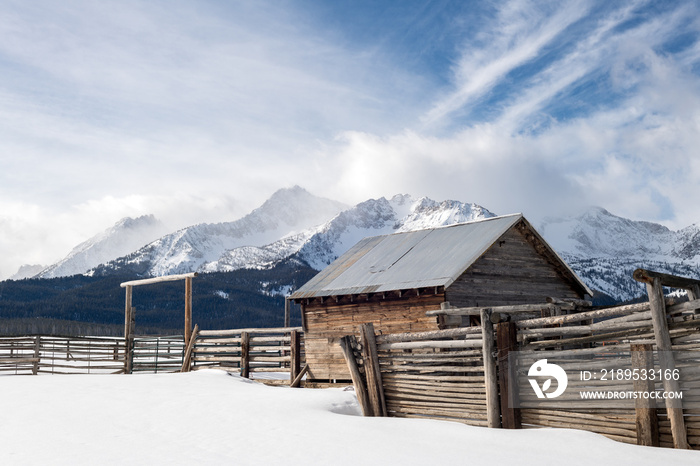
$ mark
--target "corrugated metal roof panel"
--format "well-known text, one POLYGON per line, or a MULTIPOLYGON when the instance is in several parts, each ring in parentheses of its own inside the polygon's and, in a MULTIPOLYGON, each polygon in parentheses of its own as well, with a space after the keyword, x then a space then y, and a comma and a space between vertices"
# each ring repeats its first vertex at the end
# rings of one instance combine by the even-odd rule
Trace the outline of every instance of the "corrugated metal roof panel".
POLYGON ((358 294, 450 285, 470 266, 503 234, 523 217, 517 214, 456 225, 368 238, 363 240, 321 272, 291 296, 292 299, 339 295, 358 294))

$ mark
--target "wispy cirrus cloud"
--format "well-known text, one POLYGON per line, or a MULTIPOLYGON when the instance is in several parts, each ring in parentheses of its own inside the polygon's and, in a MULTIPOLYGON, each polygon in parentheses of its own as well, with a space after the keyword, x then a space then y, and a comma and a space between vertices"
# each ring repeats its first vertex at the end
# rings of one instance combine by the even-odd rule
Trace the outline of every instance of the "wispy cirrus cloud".
POLYGON ((485 27, 483 32, 476 35, 476 48, 471 44, 467 44, 464 51, 457 61, 454 71, 454 90, 434 104, 423 119, 427 125, 436 124, 451 117, 453 113, 463 110, 465 106, 484 96, 509 75, 512 71, 534 59, 572 24, 586 16, 590 7, 590 2, 582 1, 566 3, 563 8, 556 9, 557 3, 546 4, 524 0, 512 0, 501 4, 493 21, 485 27))

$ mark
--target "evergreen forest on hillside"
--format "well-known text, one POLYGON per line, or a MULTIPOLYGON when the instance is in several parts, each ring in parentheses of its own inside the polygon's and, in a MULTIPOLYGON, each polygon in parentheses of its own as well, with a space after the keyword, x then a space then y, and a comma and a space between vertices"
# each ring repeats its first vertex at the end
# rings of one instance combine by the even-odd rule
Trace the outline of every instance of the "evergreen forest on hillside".
MULTIPOLYGON (((0 282, 0 335, 44 334, 63 335, 123 335, 124 325, 125 290, 120 287, 120 283, 142 277, 125 276, 91 277, 77 275, 51 279, 30 279, 0 282)), ((203 329, 212 329, 283 326, 284 321, 284 292, 290 288, 297 289, 317 273, 311 267, 285 261, 268 270, 243 269, 231 272, 200 274, 193 280, 193 322, 203 329)), ((136 310, 136 334, 181 334, 184 326, 184 281, 175 281, 133 287, 132 305, 136 310)), ((299 326, 301 321, 298 307, 294 306, 291 313, 291 326, 299 326)))

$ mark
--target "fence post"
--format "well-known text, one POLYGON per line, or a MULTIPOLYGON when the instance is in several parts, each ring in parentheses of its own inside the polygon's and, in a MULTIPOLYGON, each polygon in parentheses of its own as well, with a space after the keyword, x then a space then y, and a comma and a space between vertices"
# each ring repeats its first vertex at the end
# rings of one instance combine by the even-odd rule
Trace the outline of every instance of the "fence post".
POLYGON ((34 357, 35 361, 33 363, 32 374, 37 376, 39 368, 40 348, 41 348, 40 337, 38 334, 35 338, 34 353, 34 357))
POLYGON ((125 288, 125 327, 124 336, 125 340, 124 367, 124 373, 129 375, 132 371, 133 358, 133 347, 134 313, 132 305, 132 286, 128 284, 125 288))
POLYGON ((700 285, 696 284, 694 284, 687 289, 688 297, 690 301, 700 298, 700 285))
POLYGON ((290 358, 290 384, 294 382, 301 370, 301 337, 300 333, 296 330, 292 330, 290 333, 290 347, 291 351, 290 358))
POLYGON ((249 350, 250 342, 250 336, 248 332, 241 332, 241 355, 240 370, 241 376, 245 378, 249 378, 250 372, 249 350))
MULTIPOLYGON (((646 286, 649 298, 656 345, 657 345, 660 367, 663 375, 662 380, 665 392, 680 392, 680 382, 664 375, 675 371, 675 364, 672 352, 672 347, 666 315, 666 310, 661 281, 660 277, 654 277, 646 286)), ((671 429, 675 448, 684 449, 690 448, 687 438, 681 399, 666 398, 665 403, 669 419, 671 423, 671 429)))
POLYGON ((482 332, 482 352, 484 367, 487 413, 488 428, 497 428, 501 426, 500 417, 500 409, 498 395, 498 383, 496 369, 496 362, 494 356, 494 337, 493 324, 491 320, 491 309, 483 308, 480 312, 482 332))
MULTIPOLYGON (((647 446, 659 446, 659 429, 656 408, 656 402, 651 399, 645 399, 640 397, 635 399, 636 430, 637 434, 637 444, 647 446)), ((646 373, 653 370, 653 353, 651 344, 631 344, 630 348, 631 354, 633 372, 646 373)), ((649 379, 643 380, 640 378, 633 381, 633 390, 636 392, 653 392, 655 388, 654 380, 649 379)))
MULTIPOLYGON (((689 300, 691 300, 700 299, 700 285, 696 284, 693 284, 686 290, 688 295, 689 300)), ((700 313, 700 309, 697 309, 693 312, 696 314, 700 313)))
POLYGON ((184 339, 184 343, 186 347, 188 345, 192 336, 192 277, 185 277, 185 318, 184 339))
POLYGON ((365 373, 370 404, 374 415, 380 417, 387 416, 386 406, 377 350, 373 323, 366 323, 361 326, 363 359, 365 366, 365 373))
POLYGON ((290 302, 289 297, 285 297, 285 306, 284 323, 284 327, 289 327, 290 325, 290 302))
POLYGON ((520 409, 515 407, 518 405, 519 397, 518 388, 516 384, 517 380, 513 375, 511 371, 509 355, 511 351, 518 351, 517 336, 517 328, 515 322, 509 321, 496 324, 497 342, 498 374, 500 393, 500 401, 502 421, 502 427, 509 429, 521 429, 521 414, 520 409))

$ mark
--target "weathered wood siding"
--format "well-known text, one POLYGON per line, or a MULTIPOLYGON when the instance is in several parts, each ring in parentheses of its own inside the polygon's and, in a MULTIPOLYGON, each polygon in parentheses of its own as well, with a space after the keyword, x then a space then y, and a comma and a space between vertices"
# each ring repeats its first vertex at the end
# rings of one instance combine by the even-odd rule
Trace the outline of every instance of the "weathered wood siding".
POLYGON ((583 298, 557 269, 561 266, 546 258, 546 254, 538 252, 536 239, 527 237, 515 227, 507 232, 480 258, 446 290, 446 300, 455 307, 470 307, 536 303, 544 303, 547 297, 568 298, 583 298))
POLYGON ((350 303, 347 296, 338 304, 332 298, 321 304, 318 300, 305 305, 305 337, 310 379, 349 379, 349 373, 339 343, 340 338, 350 334, 359 335, 360 324, 372 322, 377 332, 386 333, 415 332, 470 325, 469 318, 458 317, 450 319, 424 316, 426 311, 440 308, 440 304, 445 301, 456 307, 470 307, 536 303, 545 302, 547 297, 582 299, 580 287, 567 269, 541 240, 523 221, 514 226, 493 244, 490 249, 442 293, 390 299, 354 297, 355 302, 350 303))
POLYGON ((391 299, 390 298, 343 304, 329 301, 323 304, 311 303, 305 306, 305 340, 306 362, 309 366, 309 379, 327 380, 331 379, 350 380, 350 375, 339 342, 341 337, 351 334, 359 335, 360 326, 364 323, 373 323, 375 331, 383 333, 417 332, 438 329, 436 317, 425 316, 426 311, 438 309, 444 300, 444 294, 434 294, 391 299))

